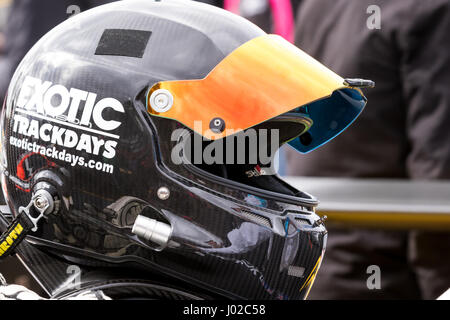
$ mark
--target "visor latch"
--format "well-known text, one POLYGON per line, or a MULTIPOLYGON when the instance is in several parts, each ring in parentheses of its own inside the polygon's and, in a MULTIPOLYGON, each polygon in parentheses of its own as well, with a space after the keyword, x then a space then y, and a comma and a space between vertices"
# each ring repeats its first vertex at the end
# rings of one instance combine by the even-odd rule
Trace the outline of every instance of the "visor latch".
POLYGON ((215 133, 222 133, 225 129, 226 125, 224 120, 221 118, 217 117, 213 119, 212 119, 209 126, 210 126, 210 129, 215 133))

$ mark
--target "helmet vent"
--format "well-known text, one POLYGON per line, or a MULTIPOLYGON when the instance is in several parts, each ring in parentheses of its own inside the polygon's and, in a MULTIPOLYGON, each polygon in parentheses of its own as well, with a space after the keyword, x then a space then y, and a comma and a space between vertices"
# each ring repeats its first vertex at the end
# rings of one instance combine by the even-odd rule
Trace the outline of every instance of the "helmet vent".
POLYGON ((293 277, 302 278, 304 274, 306 268, 297 266, 290 265, 288 268, 288 275, 293 277))
POLYGON ((297 218, 296 216, 295 220, 297 225, 299 226, 303 226, 307 225, 310 226, 311 224, 309 220, 301 218, 297 218))
POLYGON ((272 228, 272 225, 269 219, 265 217, 254 213, 249 210, 245 209, 241 209, 240 212, 245 219, 250 220, 250 221, 269 228, 272 228))
POLYGON ((290 213, 291 214, 302 216, 307 215, 311 215, 309 214, 314 213, 314 211, 313 207, 307 207, 303 206, 301 207, 302 211, 293 210, 289 210, 285 211, 286 214, 290 213))

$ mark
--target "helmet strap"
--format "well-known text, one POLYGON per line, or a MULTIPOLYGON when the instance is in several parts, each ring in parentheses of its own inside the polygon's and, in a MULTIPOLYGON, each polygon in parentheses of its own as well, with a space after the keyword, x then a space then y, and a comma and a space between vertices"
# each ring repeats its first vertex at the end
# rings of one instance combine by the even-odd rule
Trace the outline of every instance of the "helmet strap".
POLYGON ((0 260, 14 254, 14 250, 25 238, 29 233, 37 231, 39 221, 48 214, 53 211, 54 205, 53 198, 48 191, 41 189, 35 193, 27 206, 19 208, 19 214, 8 226, 0 238, 0 260))

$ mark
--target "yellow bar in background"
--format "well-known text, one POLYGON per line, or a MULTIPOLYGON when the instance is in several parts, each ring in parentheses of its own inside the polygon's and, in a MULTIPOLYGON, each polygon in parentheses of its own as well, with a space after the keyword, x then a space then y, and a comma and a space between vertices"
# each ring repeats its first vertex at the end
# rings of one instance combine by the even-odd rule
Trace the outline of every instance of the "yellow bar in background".
POLYGON ((383 229, 408 229, 429 230, 450 231, 450 215, 439 213, 402 213, 394 212, 390 213, 370 212, 348 212, 324 210, 318 210, 318 214, 321 216, 325 215, 328 217, 326 221, 326 225, 334 225, 344 227, 350 227, 354 226, 363 227, 383 229))
POLYGON ((442 180, 427 180, 417 181, 411 180, 369 179, 308 177, 286 177, 286 181, 298 189, 306 192, 317 198, 320 202, 316 212, 320 215, 328 217, 326 224, 344 227, 362 227, 384 229, 402 229, 441 230, 450 231, 450 181, 442 180))

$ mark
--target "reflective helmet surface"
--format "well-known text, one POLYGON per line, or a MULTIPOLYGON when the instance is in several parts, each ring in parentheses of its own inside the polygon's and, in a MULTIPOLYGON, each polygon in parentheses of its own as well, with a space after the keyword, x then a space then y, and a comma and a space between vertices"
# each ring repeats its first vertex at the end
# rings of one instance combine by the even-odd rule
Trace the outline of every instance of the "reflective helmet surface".
MULTIPOLYGON (((318 204, 313 197, 290 186, 276 175, 263 175, 258 165, 174 163, 172 157, 180 138, 174 139, 174 131, 182 129, 192 137, 201 136, 180 121, 149 112, 149 94, 156 83, 171 81, 203 79, 232 52, 251 40, 266 35, 263 31, 246 20, 220 9, 190 1, 161 1, 131 0, 105 5, 78 15, 53 29, 36 44, 20 64, 11 82, 2 117, 2 142, 1 155, 3 193, 14 215, 18 214, 19 207, 26 206, 37 188, 52 189, 55 195, 55 209, 26 240, 34 246, 59 257, 92 266, 134 268, 175 278, 189 286, 202 288, 228 298, 261 299, 305 299, 319 268, 326 241, 326 230, 313 208, 318 204)), ((287 142, 304 132, 311 123, 290 119, 288 114, 258 125, 275 126, 281 130, 280 142, 287 142), (295 134, 285 131, 294 127, 295 134)), ((207 110, 209 105, 195 105, 207 110)))

